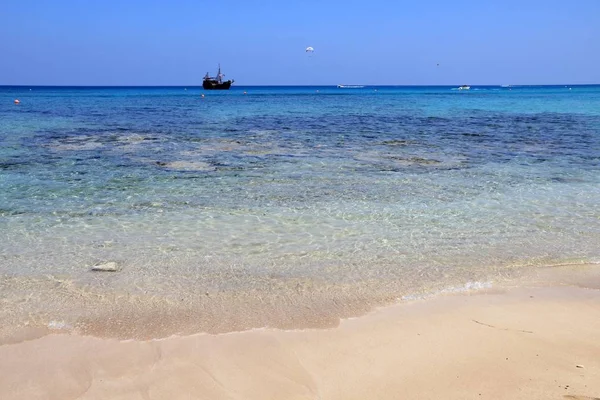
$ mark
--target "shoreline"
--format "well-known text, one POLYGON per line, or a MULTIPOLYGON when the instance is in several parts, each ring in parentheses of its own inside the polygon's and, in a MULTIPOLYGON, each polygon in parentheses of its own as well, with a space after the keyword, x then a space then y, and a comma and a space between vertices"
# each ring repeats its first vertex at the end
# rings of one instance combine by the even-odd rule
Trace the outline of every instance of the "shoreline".
MULTIPOLYGON (((510 288, 530 286, 553 286, 566 284, 600 289, 600 263, 565 263, 542 267, 518 267, 490 277, 478 276, 470 281, 446 286, 438 285, 411 291, 401 286, 402 282, 359 282, 352 285, 340 283, 333 285, 307 279, 274 280, 275 286, 256 287, 250 290, 214 291, 188 291, 175 297, 167 297, 153 294, 146 296, 127 293, 95 291, 93 287, 82 287, 71 281, 53 277, 16 284, 6 280, 0 282, 4 296, 2 313, 5 323, 0 329, 0 345, 16 343, 50 334, 75 334, 124 340, 148 340, 201 333, 216 334, 246 331, 263 328, 285 330, 334 328, 346 319, 364 317, 379 309, 450 295, 502 291, 510 288)), ((97 275, 100 279, 113 277, 109 275, 97 275)))
POLYGON ((572 266, 560 271, 543 271, 536 279, 517 287, 497 287, 475 292, 448 294, 381 307, 361 316, 341 320, 337 326, 324 329, 283 330, 264 328, 215 335, 204 333, 143 341, 101 338, 71 334, 53 334, 0 346, 0 399, 155 399, 166 398, 253 399, 276 398, 314 399, 416 398, 573 399, 590 400, 600 396, 600 285, 600 271, 578 271, 572 266))

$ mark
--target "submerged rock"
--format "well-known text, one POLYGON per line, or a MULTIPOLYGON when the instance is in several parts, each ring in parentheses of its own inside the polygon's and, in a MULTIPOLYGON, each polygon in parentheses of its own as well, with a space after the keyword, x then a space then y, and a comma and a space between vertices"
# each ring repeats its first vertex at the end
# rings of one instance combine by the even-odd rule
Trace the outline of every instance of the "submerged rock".
POLYGON ((96 265, 91 268, 92 271, 103 272, 117 272, 118 270, 118 266, 116 262, 107 262, 100 264, 96 265))
POLYGON ((171 170, 188 171, 214 171, 217 169, 210 164, 206 162, 196 161, 185 161, 163 162, 157 161, 156 164, 160 166, 171 170))

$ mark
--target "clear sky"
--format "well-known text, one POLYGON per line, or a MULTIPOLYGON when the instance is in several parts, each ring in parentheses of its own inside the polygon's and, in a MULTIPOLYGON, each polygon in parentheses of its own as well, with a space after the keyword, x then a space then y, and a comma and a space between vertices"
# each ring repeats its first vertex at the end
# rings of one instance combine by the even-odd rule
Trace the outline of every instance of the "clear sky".
POLYGON ((432 84, 527 84, 600 83, 600 0, 496 0, 424 0, 420 1, 290 0, 267 1, 239 0, 212 1, 192 0, 155 1, 151 0, 0 0, 0 85, 201 85, 202 77, 207 71, 214 75, 219 61, 227 78, 234 78, 237 85, 286 84, 432 84), (307 45, 315 48, 311 57, 304 52, 307 45))

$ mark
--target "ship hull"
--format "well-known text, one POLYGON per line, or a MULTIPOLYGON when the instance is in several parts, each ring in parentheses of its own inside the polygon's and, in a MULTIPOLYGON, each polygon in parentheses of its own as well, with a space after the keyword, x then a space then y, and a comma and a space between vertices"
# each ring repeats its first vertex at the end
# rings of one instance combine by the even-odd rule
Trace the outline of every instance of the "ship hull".
POLYGON ((204 81, 203 84, 203 89, 208 90, 226 90, 230 89, 232 82, 233 81, 226 81, 221 83, 208 81, 204 81))

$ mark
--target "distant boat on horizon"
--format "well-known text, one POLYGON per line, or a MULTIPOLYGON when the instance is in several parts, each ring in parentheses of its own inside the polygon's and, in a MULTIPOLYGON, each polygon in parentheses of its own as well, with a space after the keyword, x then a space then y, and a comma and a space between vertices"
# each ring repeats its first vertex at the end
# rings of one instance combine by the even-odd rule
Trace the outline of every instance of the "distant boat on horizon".
POLYGON ((345 85, 339 84, 338 83, 337 88, 364 88, 364 85, 345 85))
POLYGON ((210 77, 208 71, 203 79, 203 89, 208 90, 229 90, 234 80, 223 81, 224 74, 221 73, 220 63, 218 67, 218 72, 216 77, 210 77))
POLYGON ((470 90, 470 86, 468 85, 462 85, 457 89, 460 90, 470 90))

